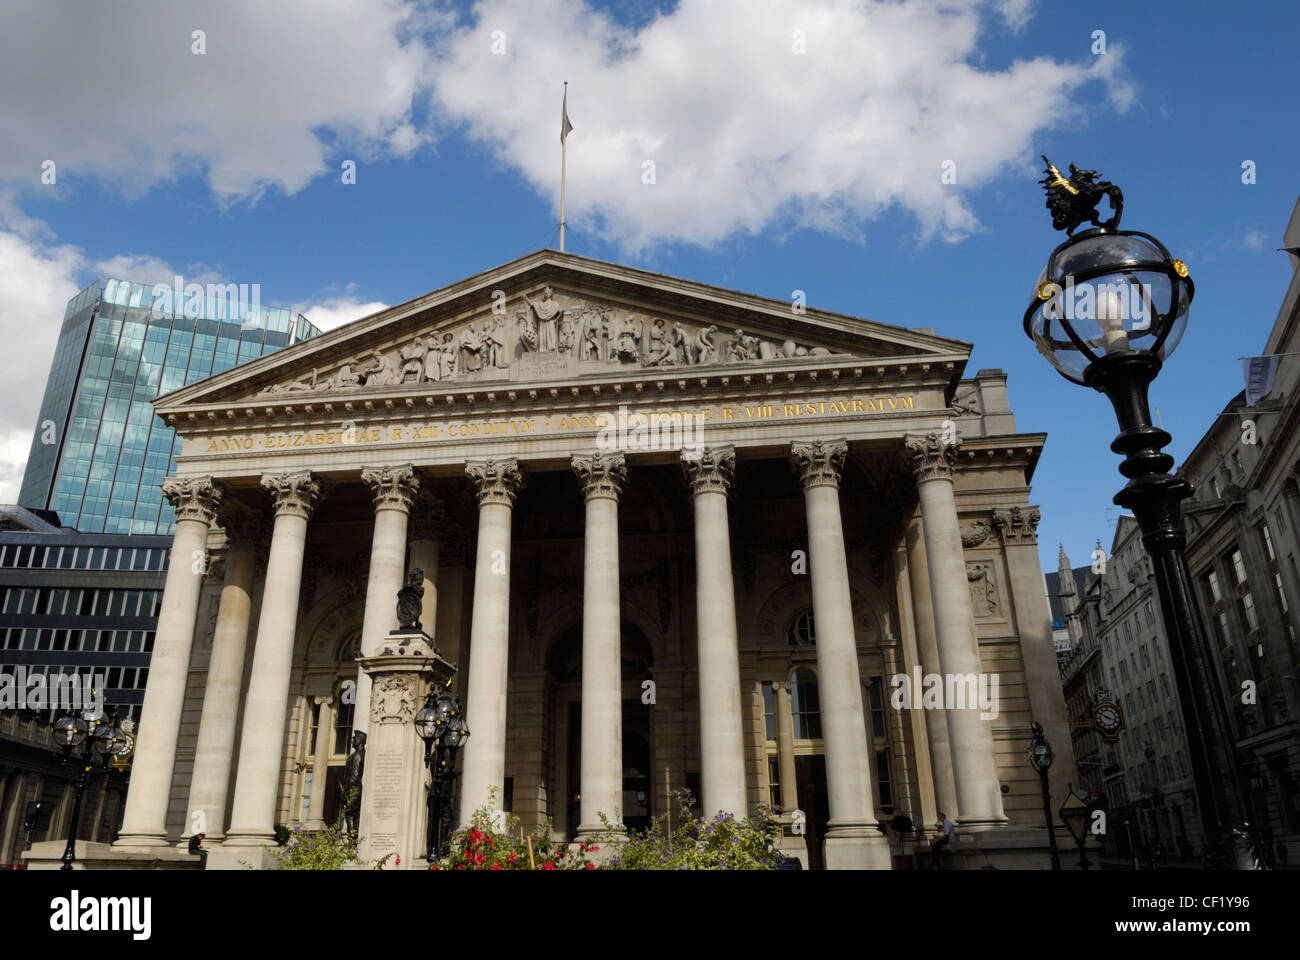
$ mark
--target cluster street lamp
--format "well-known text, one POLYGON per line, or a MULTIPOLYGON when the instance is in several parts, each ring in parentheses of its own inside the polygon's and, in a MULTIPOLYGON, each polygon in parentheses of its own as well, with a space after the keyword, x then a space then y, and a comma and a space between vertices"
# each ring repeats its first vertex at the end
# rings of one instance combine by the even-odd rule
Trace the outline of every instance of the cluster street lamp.
POLYGON ((105 770, 116 761, 121 761, 134 750, 132 740, 116 719, 116 710, 110 707, 103 719, 88 719, 79 714, 71 713, 60 718, 54 724, 53 739, 62 749, 65 764, 72 760, 74 748, 83 747, 81 754, 76 757, 80 770, 75 786, 75 795, 66 848, 62 856, 62 871, 73 870, 76 837, 81 817, 82 802, 90 772, 97 759, 105 770))
POLYGON ((1044 184, 1055 228, 1067 230, 1069 238, 1051 253, 1024 316, 1024 329, 1045 357, 1070 381, 1101 391, 1111 401, 1121 430, 1110 449, 1126 458, 1118 468, 1128 481, 1113 502, 1132 511, 1142 528, 1144 545, 1152 560, 1159 598, 1169 638, 1170 656, 1191 754, 1193 777, 1205 836, 1220 865, 1246 870, 1250 861, 1235 745, 1230 738, 1223 693, 1208 656, 1204 630, 1197 615, 1185 557, 1186 536, 1181 519, 1181 501, 1192 493, 1187 479, 1169 474, 1175 460, 1163 450, 1173 438, 1151 423, 1147 389, 1184 334, 1194 290, 1186 265, 1149 234, 1118 229, 1123 200, 1119 188, 1071 165, 1068 180, 1048 161, 1044 184), (1108 195, 1115 215, 1101 224, 1096 207, 1108 195), (1087 221, 1097 226, 1074 235, 1074 230, 1087 221))
POLYGON ((1061 867, 1055 835, 1052 813, 1050 806, 1050 795, 1048 779, 1048 773, 1054 758, 1054 753, 1046 738, 1041 723, 1032 720, 1031 727, 1033 735, 1028 752, 1030 765, 1040 775, 1045 820, 1049 837, 1052 869, 1059 871, 1061 867))
POLYGON ((449 694, 453 678, 448 677, 440 690, 435 687, 429 691, 425 703, 413 718, 417 732, 425 744, 425 762, 431 773, 428 800, 429 809, 427 862, 432 865, 445 854, 445 832, 451 809, 452 784, 459 774, 455 767, 455 755, 470 734, 464 720, 458 699, 449 694))

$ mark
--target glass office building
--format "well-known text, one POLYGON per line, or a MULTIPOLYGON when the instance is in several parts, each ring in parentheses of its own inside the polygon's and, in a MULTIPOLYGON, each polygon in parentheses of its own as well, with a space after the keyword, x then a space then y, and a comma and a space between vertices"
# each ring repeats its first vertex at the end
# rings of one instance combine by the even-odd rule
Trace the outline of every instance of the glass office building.
POLYGON ((265 307, 247 298, 248 285, 209 286, 205 295, 173 296, 169 287, 110 279, 93 283, 68 302, 18 501, 22 507, 56 510, 63 524, 85 533, 168 535, 174 531, 174 511, 162 498, 160 482, 174 471, 180 440, 153 414, 152 399, 321 332, 304 318, 285 308, 265 307))

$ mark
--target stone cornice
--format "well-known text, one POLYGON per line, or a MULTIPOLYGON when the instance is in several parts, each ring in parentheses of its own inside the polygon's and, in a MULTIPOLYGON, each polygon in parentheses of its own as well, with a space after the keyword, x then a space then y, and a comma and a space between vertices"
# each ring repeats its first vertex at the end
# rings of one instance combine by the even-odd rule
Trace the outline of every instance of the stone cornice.
POLYGON ((269 473, 262 476, 260 486, 271 494, 276 516, 295 516, 308 520, 324 493, 322 482, 306 470, 289 472, 274 474, 269 473))
POLYGON ((905 451, 909 458, 915 479, 918 484, 937 479, 951 479, 961 440, 961 434, 955 431, 951 440, 938 432, 931 432, 924 434, 908 434, 904 439, 905 451))
POLYGON ((736 458, 734 445, 705 446, 697 457, 682 456, 681 461, 693 494, 697 496, 703 493, 718 493, 729 496, 733 488, 734 475, 736 458))
POLYGON ((598 452, 594 454, 572 455, 571 466, 578 478, 586 500, 600 498, 618 500, 621 488, 628 478, 625 454, 598 452))
POLYGON ((416 494, 420 487, 420 478, 411 464, 392 466, 381 466, 363 469, 360 475, 363 482, 369 487, 373 497, 376 512, 384 510, 398 510, 405 513, 409 512, 416 494))
POLYGON ((196 520, 209 525, 215 520, 223 498, 223 489, 213 481, 211 475, 197 477, 173 477, 164 479, 161 485, 163 495, 175 510, 177 521, 196 520))
POLYGON ((838 489, 841 476, 848 449, 847 440, 841 439, 826 441, 816 439, 809 442, 792 442, 790 459, 791 467, 799 477, 804 490, 820 486, 828 486, 838 489))
POLYGON ((466 464, 465 471, 475 484, 479 508, 491 504, 499 504, 512 508, 517 494, 524 486, 524 474, 520 471, 516 457, 471 460, 466 464))

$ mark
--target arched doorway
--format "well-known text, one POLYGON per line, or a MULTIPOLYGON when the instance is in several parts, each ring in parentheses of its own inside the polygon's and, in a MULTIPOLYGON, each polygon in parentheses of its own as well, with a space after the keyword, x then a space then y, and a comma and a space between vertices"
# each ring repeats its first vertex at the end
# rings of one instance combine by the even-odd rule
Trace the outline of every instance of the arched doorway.
MULTIPOLYGON (((562 632, 551 643, 546 662, 548 681, 548 810, 558 836, 569 838, 579 821, 581 773, 581 719, 582 625, 579 621, 562 632)), ((621 631, 623 797, 621 811, 624 824, 630 829, 643 829, 651 823, 653 791, 653 704, 643 702, 643 680, 653 676, 653 649, 640 629, 624 620, 621 631)))

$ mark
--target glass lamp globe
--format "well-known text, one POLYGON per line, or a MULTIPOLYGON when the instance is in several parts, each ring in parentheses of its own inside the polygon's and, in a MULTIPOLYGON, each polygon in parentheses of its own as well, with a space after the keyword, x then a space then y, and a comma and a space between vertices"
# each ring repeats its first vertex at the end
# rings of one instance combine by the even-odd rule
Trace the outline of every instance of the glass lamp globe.
POLYGON ((55 743, 67 750, 77 747, 85 741, 89 733, 89 723, 80 717, 71 715, 59 718, 54 724, 53 737, 55 743))
POLYGON ((435 740, 441 735, 446 722, 443 716, 434 704, 434 697, 431 693, 424 704, 416 714, 414 720, 418 735, 427 742, 431 742, 435 740))
POLYGON ((459 748, 470 735, 463 719, 457 716, 449 720, 444 738, 444 744, 453 750, 459 748))
POLYGON ((1173 257, 1160 241, 1144 232, 1095 229, 1079 234, 1056 247, 1038 278, 1024 320, 1024 331, 1064 377, 1078 384, 1088 384, 1087 370, 1103 357, 1126 352, 1149 353, 1163 361, 1175 350, 1184 333, 1195 288, 1185 264, 1173 257))

